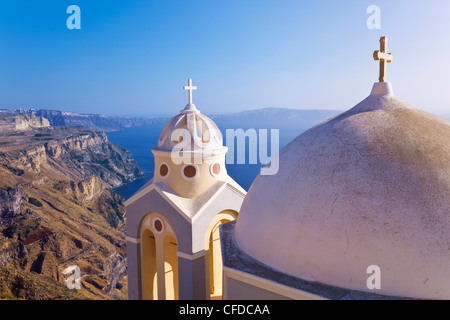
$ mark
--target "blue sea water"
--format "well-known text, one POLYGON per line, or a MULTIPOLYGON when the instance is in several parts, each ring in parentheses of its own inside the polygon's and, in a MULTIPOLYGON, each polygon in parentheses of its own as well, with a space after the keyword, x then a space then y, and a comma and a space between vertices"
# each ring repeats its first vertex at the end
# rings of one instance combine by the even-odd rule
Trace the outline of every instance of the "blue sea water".
MULTIPOLYGON (((138 165, 144 173, 144 177, 120 187, 116 188, 116 192, 126 199, 130 198, 134 193, 153 177, 154 173, 154 158, 151 149, 157 146, 159 137, 165 124, 155 124, 147 127, 134 127, 125 129, 121 131, 111 132, 107 133, 108 139, 113 143, 125 149, 129 150, 138 165)), ((270 129, 279 129, 279 144, 280 150, 296 137, 317 123, 305 124, 306 123, 299 124, 295 122, 259 121, 243 121, 239 122, 233 121, 215 121, 221 131, 224 138, 224 144, 227 145, 226 138, 226 129, 242 129, 245 131, 248 129, 267 129, 269 139, 268 142, 268 155, 272 155, 270 148, 270 129)), ((249 164, 248 143, 247 139, 247 151, 245 164, 237 164, 236 158, 233 164, 226 164, 228 174, 247 191, 263 166, 257 156, 258 164, 249 164)), ((234 147, 237 148, 237 142, 234 147)))

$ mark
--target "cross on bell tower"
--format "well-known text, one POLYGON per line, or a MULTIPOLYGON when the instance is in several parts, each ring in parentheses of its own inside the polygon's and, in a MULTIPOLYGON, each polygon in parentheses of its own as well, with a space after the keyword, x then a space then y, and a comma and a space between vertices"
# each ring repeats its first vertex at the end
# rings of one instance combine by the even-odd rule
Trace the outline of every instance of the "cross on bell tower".
POLYGON ((380 38, 380 50, 375 51, 373 55, 374 59, 374 60, 378 61, 379 59, 380 63, 380 71, 379 82, 386 82, 386 63, 391 63, 393 59, 392 53, 387 53, 387 41, 388 43, 387 37, 384 36, 380 38))
POLYGON ((189 104, 192 104, 192 92, 193 90, 197 90, 197 87, 196 86, 192 86, 192 79, 188 79, 188 86, 184 86, 183 88, 184 90, 188 90, 189 94, 189 104))

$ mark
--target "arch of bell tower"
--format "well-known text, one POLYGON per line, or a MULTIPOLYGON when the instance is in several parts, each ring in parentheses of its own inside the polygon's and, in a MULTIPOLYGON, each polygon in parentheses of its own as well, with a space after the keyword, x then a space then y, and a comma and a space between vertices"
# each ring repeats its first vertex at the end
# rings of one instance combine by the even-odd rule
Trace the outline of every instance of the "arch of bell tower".
POLYGON ((176 236, 169 222, 161 214, 155 213, 150 213, 142 219, 140 231, 141 246, 141 277, 142 299, 147 300, 174 300, 178 299, 178 264, 177 251, 178 245, 176 236))
POLYGON ((222 299, 223 280, 222 271, 223 273, 222 255, 220 243, 220 238, 219 227, 223 224, 237 219, 238 212, 231 210, 225 210, 216 215, 209 224, 205 236, 205 249, 207 253, 208 266, 210 299, 222 299))

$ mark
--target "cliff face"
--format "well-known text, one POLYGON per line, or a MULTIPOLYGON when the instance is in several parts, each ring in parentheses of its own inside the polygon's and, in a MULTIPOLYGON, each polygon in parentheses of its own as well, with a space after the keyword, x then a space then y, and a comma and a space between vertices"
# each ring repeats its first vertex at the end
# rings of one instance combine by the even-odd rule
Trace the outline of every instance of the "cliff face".
POLYGON ((27 125, 19 116, 20 130, 10 124, 17 123, 14 119, 2 119, 10 125, 1 126, 2 120, 0 115, 0 295, 29 299, 127 299, 126 277, 125 210, 122 198, 113 192, 111 188, 140 177, 142 173, 129 153, 109 142, 104 133, 80 128, 47 126, 47 122, 31 117, 27 125), (72 273, 63 274, 67 267, 79 267, 81 275, 81 289, 68 290, 65 282, 72 273))
POLYGON ((69 196, 81 202, 87 202, 91 201, 99 196, 106 191, 104 186, 98 177, 92 175, 92 177, 82 181, 76 182, 72 180, 68 181, 61 181, 54 185, 54 189, 58 190, 64 194, 69 196))
POLYGON ((50 125, 49 121, 45 118, 41 117, 37 117, 33 115, 21 115, 23 116, 18 116, 14 117, 15 119, 15 130, 26 130, 36 128, 40 128, 49 127, 50 125))
POLYGON ((47 119, 30 114, 23 114, 25 115, 10 116, 6 116, 0 117, 0 131, 3 132, 21 131, 30 129, 48 127, 51 125, 47 119))
POLYGON ((22 209, 21 205, 22 197, 23 196, 18 186, 13 187, 15 188, 0 189, 0 226, 8 219, 10 219, 20 214, 22 209))
POLYGON ((103 132, 71 127, 45 127, 26 131, 16 131, 0 137, 1 163, 20 172, 27 171, 39 174, 43 180, 62 180, 61 175, 69 177, 73 180, 84 180, 95 175, 109 188, 118 186, 131 181, 143 175, 129 152, 109 142, 103 132))

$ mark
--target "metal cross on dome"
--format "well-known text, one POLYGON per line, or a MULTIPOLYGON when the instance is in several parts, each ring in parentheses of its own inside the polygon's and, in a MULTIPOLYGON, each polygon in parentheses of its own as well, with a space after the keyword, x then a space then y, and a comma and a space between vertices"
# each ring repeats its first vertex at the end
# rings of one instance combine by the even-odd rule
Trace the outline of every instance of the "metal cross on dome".
POLYGON ((192 86, 192 79, 188 79, 188 86, 184 86, 183 88, 184 90, 188 90, 189 92, 189 104, 192 104, 192 90, 197 90, 197 87, 196 86, 192 86))
POLYGON ((375 51, 373 55, 373 56, 376 61, 380 60, 380 72, 379 81, 381 82, 385 82, 386 80, 386 63, 391 63, 393 59, 392 53, 386 53, 387 49, 387 41, 388 43, 387 37, 384 36, 380 38, 380 50, 375 51))

